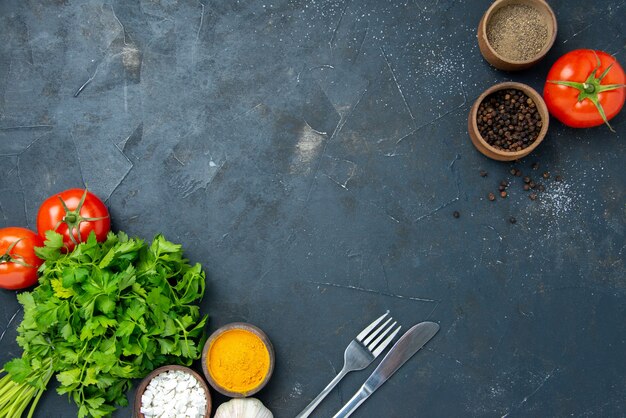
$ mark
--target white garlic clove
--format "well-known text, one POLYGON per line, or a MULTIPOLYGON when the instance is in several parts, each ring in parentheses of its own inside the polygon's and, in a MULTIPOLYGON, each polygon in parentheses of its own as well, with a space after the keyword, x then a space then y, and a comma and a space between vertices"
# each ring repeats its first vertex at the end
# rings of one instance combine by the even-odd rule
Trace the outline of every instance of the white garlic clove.
POLYGON ((265 407, 261 401, 255 398, 235 398, 219 406, 216 411, 214 418, 273 418, 273 414, 269 409, 265 407))

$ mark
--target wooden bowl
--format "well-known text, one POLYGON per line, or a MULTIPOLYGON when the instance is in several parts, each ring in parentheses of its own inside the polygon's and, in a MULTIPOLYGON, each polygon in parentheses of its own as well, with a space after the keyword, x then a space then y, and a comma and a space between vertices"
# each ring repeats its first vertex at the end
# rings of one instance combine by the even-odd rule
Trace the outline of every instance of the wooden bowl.
POLYGON ((543 0, 496 0, 483 15, 480 21, 477 34, 480 51, 484 58, 493 66, 499 69, 507 71, 519 71, 530 67, 534 65, 542 59, 552 47, 555 41, 557 33, 557 23, 555 15, 550 6, 543 0), (487 35, 487 29, 493 14, 502 8, 511 5, 526 5, 532 7, 541 13, 548 26, 548 40, 541 50, 532 58, 524 61, 516 61, 503 56, 497 52, 490 44, 487 35))
POLYGON ((161 373, 174 370, 182 371, 192 375, 197 380, 204 391, 207 400, 207 404, 205 416, 206 418, 210 417, 212 407, 211 396, 208 385, 201 375, 195 371, 187 367, 178 365, 166 365, 156 369, 146 376, 140 383, 136 392, 134 406, 134 417, 141 418, 145 418, 145 415, 141 411, 141 403, 143 394, 151 380, 161 373))
POLYGON ((546 105, 540 94, 528 85, 515 82, 505 82, 494 85, 482 93, 474 103, 468 115, 468 132, 474 146, 484 155, 495 160, 504 161, 511 161, 519 159, 531 153, 543 140, 547 134, 549 123, 549 113, 546 105), (520 151, 504 151, 496 148, 487 143, 480 133, 477 123, 477 115, 479 106, 487 96, 495 92, 507 89, 513 89, 520 90, 533 100, 541 117, 542 123, 541 129, 536 139, 531 145, 520 151))
POLYGON ((274 369, 275 359, 275 355, 273 347, 267 335, 262 330, 255 326, 247 323, 239 322, 235 322, 223 326, 217 330, 209 337, 204 346, 202 356, 202 368, 205 376, 210 385, 218 392, 226 396, 235 398, 251 396, 259 391, 267 384, 271 377, 274 369), (218 383, 213 377, 209 369, 208 362, 210 359, 210 350, 214 342, 225 332, 238 329, 248 331, 257 336, 264 344, 269 354, 269 369, 264 379, 256 386, 250 390, 239 392, 229 390, 218 383))

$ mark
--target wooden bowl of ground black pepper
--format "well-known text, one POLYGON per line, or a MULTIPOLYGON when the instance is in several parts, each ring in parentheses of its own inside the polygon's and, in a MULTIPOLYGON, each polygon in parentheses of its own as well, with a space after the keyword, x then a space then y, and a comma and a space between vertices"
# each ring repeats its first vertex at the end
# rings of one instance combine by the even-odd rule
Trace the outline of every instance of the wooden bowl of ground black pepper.
POLYGON ((490 158, 501 161, 511 161, 519 159, 531 153, 543 140, 547 134, 549 123, 549 115, 547 107, 540 94, 529 86, 521 83, 513 82, 505 82, 493 86, 481 94, 472 106, 468 118, 468 133, 474 145, 481 153, 490 158))
POLYGON ((554 12, 544 0, 496 0, 484 14, 479 24, 477 36, 480 50, 483 56, 492 66, 505 71, 517 71, 531 67, 541 60, 548 52, 555 42, 557 31, 557 22, 554 12))

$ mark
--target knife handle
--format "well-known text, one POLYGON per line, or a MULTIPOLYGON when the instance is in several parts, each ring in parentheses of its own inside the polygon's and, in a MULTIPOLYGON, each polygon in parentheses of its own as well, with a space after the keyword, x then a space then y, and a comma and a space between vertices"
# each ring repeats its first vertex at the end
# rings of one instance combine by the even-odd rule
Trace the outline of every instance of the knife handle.
POLYGON ((361 389, 343 406, 341 410, 334 415, 333 418, 347 418, 369 397, 371 393, 365 387, 361 387, 361 389))

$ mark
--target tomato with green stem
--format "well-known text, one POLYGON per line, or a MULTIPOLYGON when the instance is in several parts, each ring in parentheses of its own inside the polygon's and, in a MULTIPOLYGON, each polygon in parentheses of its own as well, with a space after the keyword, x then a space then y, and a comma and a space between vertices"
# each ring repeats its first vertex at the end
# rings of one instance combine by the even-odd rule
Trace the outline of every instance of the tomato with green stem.
POLYGON ((43 261, 36 256, 33 248, 43 246, 43 241, 40 236, 28 229, 19 227, 8 227, 0 229, 0 272, 0 288, 15 290, 27 288, 37 283, 37 270, 43 261))
POLYGON ((579 49, 567 53, 558 59, 549 71, 544 88, 544 99, 551 114, 567 126, 578 128, 584 128, 606 124, 612 132, 613 130, 608 121, 617 115, 623 107, 626 97, 626 76, 623 69, 613 56, 601 51, 586 49, 579 49))
POLYGON ((90 233, 94 232, 99 243, 104 241, 110 229, 110 219, 107 207, 96 195, 86 190, 78 189, 69 189, 46 199, 40 207, 37 217, 37 227, 39 235, 45 238, 45 232, 50 230, 63 234, 64 245, 67 251, 72 251, 78 243, 86 240, 90 233))

